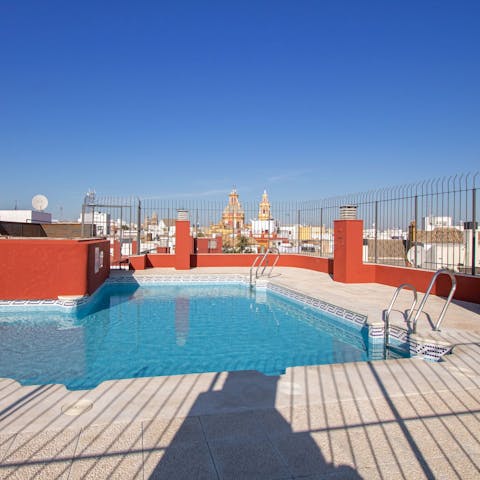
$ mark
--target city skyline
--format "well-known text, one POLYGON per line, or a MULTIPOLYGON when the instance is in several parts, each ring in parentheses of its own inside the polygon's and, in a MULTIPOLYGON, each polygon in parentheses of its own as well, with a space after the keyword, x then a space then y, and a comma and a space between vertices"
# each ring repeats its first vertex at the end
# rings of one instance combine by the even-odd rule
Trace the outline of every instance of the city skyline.
POLYGON ((235 184, 245 201, 254 201, 265 188, 275 200, 313 200, 476 170, 480 160, 479 31, 480 4, 474 1, 446 2, 274 2, 266 1, 240 4, 209 2, 142 3, 116 2, 112 5, 88 1, 77 4, 51 1, 2 2, 0 6, 0 57, 3 67, 0 79, 0 156, 3 182, 0 197, 0 209, 30 208, 30 199, 38 192, 47 195, 54 218, 75 219, 87 189, 95 189, 100 195, 222 200, 235 184))

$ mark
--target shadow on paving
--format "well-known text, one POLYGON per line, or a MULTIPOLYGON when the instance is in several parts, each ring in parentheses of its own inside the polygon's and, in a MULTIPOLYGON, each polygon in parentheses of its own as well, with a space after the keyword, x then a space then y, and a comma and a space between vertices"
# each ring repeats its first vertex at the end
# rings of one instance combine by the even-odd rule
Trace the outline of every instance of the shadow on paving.
MULTIPOLYGON (((279 479, 324 474, 332 478, 363 479, 352 467, 345 465, 336 466, 326 458, 318 443, 308 431, 294 432, 290 424, 274 407, 279 376, 264 376, 261 372, 229 372, 223 385, 219 385, 220 374, 216 375, 208 391, 198 397, 173 438, 162 448, 161 436, 165 433, 164 426, 158 428, 155 421, 144 423, 143 435, 144 443, 144 479, 189 479, 193 478, 210 479, 279 479), (217 412, 210 416, 207 412, 217 412)), ((326 443, 325 448, 329 451, 331 447, 326 443)))

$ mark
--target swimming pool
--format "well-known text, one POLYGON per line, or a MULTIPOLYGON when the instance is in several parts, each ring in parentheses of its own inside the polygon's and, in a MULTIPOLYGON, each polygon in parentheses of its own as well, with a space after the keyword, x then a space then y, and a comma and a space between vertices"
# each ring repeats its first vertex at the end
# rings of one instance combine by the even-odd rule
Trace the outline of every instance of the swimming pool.
POLYGON ((248 285, 235 283, 181 284, 144 284, 130 282, 105 285, 91 301, 69 312, 56 307, 0 310, 0 377, 14 378, 24 385, 62 383, 70 389, 90 389, 105 380, 219 371, 256 370, 268 375, 280 375, 289 367, 295 366, 362 361, 378 358, 378 348, 373 356, 363 323, 347 322, 337 316, 323 312, 313 306, 297 302, 271 290, 250 289, 248 285))

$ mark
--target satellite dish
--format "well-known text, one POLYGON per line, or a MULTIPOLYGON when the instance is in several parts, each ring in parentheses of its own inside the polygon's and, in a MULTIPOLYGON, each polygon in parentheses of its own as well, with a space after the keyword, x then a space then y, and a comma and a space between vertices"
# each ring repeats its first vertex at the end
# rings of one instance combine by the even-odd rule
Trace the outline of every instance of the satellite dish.
POLYGON ((424 266, 424 265, 427 260, 427 254, 431 247, 431 244, 424 244, 419 242, 409 249, 407 253, 407 258, 410 263, 415 267, 420 267, 424 266), (415 253, 417 258, 415 263, 415 253))
POLYGON ((36 194, 32 199, 32 205, 34 209, 38 211, 42 211, 46 209, 48 205, 48 200, 46 196, 40 194, 36 194))

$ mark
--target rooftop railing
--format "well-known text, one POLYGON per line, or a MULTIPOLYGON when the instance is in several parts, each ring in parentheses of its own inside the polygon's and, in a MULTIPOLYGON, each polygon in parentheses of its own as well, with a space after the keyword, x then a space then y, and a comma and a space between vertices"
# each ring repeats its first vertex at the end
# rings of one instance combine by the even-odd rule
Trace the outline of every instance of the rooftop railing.
POLYGON ((266 219, 259 219, 259 201, 242 201, 240 192, 240 205, 226 210, 228 199, 220 201, 198 200, 172 200, 156 198, 86 196, 82 209, 82 221, 84 225, 96 225, 97 236, 106 236, 120 244, 121 256, 146 251, 173 252, 175 247, 175 222, 178 210, 187 211, 193 237, 222 237, 223 253, 256 253, 277 247, 280 252, 326 257, 332 256, 334 247, 333 222, 340 218, 340 207, 356 207, 356 217, 363 221, 364 235, 363 253, 365 262, 431 269, 448 268, 454 271, 474 275, 480 273, 479 214, 480 210, 478 190, 479 172, 474 172, 370 191, 311 201, 271 201, 270 212, 266 219))

